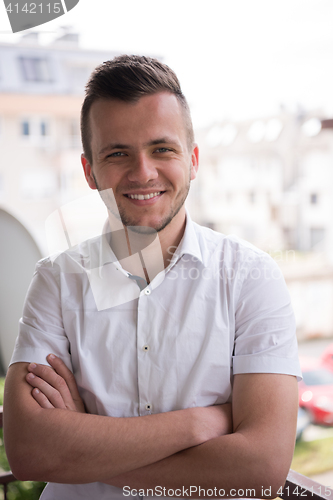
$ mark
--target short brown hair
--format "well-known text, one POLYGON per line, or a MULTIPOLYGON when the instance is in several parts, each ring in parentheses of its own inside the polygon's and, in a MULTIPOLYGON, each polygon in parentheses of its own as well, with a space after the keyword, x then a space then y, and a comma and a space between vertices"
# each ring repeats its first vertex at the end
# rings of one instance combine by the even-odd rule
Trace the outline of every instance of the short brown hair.
POLYGON ((194 136, 189 107, 185 97, 182 92, 179 81, 175 73, 169 67, 158 60, 145 56, 127 55, 123 55, 105 62, 96 68, 92 74, 86 86, 86 94, 81 111, 81 135, 84 154, 88 161, 92 164, 91 138, 91 132, 89 122, 89 114, 92 104, 99 99, 115 99, 127 102, 134 102, 146 95, 151 95, 163 91, 167 91, 175 95, 182 106, 187 133, 189 151, 191 149, 194 141, 194 136))

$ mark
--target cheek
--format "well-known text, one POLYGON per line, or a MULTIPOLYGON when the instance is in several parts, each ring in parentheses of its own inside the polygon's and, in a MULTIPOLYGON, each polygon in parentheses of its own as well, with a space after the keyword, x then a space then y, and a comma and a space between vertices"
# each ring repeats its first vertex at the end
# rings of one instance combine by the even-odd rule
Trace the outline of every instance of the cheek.
POLYGON ((180 167, 179 165, 178 165, 173 168, 167 170, 165 175, 173 184, 181 186, 181 185, 186 184, 189 182, 191 175, 191 169, 188 165, 180 167))
POLYGON ((119 184, 121 183, 122 177, 122 176, 115 171, 110 168, 100 172, 98 177, 97 180, 105 188, 112 188, 116 189, 119 184))

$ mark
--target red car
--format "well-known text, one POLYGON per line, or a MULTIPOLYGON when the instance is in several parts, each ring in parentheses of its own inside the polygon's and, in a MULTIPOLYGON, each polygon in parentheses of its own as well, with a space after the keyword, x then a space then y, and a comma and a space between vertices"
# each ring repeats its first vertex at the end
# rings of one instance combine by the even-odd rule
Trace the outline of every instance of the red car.
POLYGON ((311 422, 315 424, 326 425, 333 425, 333 372, 324 367, 321 363, 315 360, 301 363, 303 379, 299 384, 299 406, 305 410, 309 415, 311 422))
POLYGON ((322 364, 328 369, 332 371, 333 371, 333 344, 330 344, 324 351, 322 354, 320 359, 322 364))

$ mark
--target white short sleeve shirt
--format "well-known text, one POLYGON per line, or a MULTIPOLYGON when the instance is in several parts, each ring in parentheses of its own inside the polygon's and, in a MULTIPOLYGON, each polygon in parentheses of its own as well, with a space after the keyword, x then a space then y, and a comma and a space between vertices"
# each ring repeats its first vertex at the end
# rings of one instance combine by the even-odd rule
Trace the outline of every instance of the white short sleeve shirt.
MULTIPOLYGON (((184 236, 172 259, 170 266, 141 289, 116 259, 105 236, 84 243, 58 257, 54 262, 49 258, 38 262, 26 300, 19 333, 11 363, 22 361, 48 364, 45 357, 52 352, 61 357, 74 374, 83 400, 89 413, 119 417, 132 417, 198 406, 207 406, 231 401, 233 375, 243 373, 279 373, 302 377, 298 360, 294 318, 289 295, 280 269, 268 254, 235 237, 226 236, 195 224, 188 215, 184 236), (101 288, 105 290, 105 302, 99 297, 101 288)), ((110 499, 123 498, 122 490, 105 484, 64 485, 49 483, 42 494, 43 500, 110 499)))

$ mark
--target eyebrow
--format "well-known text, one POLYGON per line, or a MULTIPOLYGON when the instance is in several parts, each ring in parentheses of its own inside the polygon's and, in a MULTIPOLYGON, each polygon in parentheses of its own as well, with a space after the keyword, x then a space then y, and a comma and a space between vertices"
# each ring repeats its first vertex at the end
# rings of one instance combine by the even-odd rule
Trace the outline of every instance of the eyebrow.
MULTIPOLYGON (((180 146, 180 144, 172 138, 168 137, 161 137, 163 138, 158 138, 153 140, 146 143, 144 143, 144 147, 147 147, 160 144, 174 144, 178 146, 180 146)), ((100 150, 98 154, 99 156, 108 151, 114 149, 133 149, 133 147, 132 146, 120 143, 109 143, 109 144, 100 150)))

